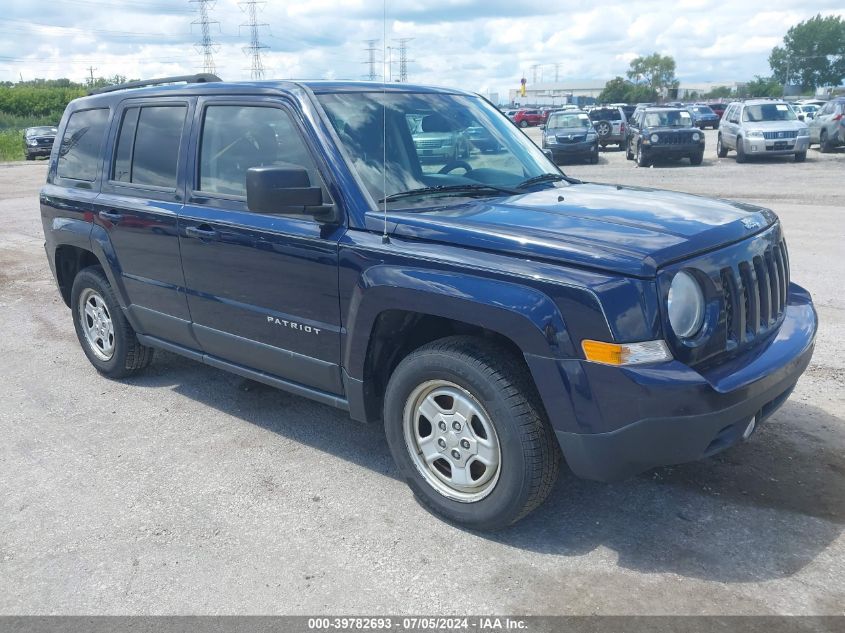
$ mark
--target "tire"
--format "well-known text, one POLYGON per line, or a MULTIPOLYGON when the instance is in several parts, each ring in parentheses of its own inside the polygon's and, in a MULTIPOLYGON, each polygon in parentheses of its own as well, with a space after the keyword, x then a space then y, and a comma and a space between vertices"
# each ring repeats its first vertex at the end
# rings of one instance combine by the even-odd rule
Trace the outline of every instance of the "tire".
POLYGON ((611 135, 613 129, 611 123, 607 121, 602 120, 595 124, 594 127, 599 138, 607 143, 606 139, 611 135))
POLYGON ((819 146, 820 152, 824 153, 828 153, 833 150, 833 146, 828 139, 828 135, 826 130, 821 130, 820 135, 819 146))
POLYGON ((594 165, 598 164, 599 160, 597 153, 590 155, 589 162, 589 164, 594 165))
POLYGON ((636 153, 636 164, 640 167, 648 167, 649 163, 646 157, 645 153, 642 148, 642 144, 638 142, 636 153))
POLYGON ((634 155, 632 151, 631 150, 631 143, 630 139, 629 139, 626 145, 626 160, 634 160, 634 155))
POLYGON ((528 127, 529 125, 528 121, 526 120, 522 120, 519 124, 520 127, 523 128, 523 129, 528 127))
POLYGON ((126 377, 141 370, 149 365, 153 357, 153 349, 142 345, 138 340, 134 330, 125 318, 114 293, 103 271, 99 266, 85 268, 76 275, 71 292, 71 306, 75 330, 81 346, 92 365, 102 374, 113 379, 126 377), (88 307, 94 314, 83 314, 88 307), (93 321, 98 313, 100 321, 93 321), (102 342, 97 343, 94 338, 102 342))
POLYGON ((541 504, 551 491, 559 471, 561 456, 556 439, 547 421, 528 373, 502 348, 475 337, 455 336, 438 340, 424 346, 405 357, 394 371, 387 386, 384 409, 385 430, 388 443, 398 469, 421 504, 433 513, 451 522, 476 530, 496 530, 516 522, 541 504), (480 456, 488 453, 490 464, 497 463, 495 470, 485 465, 480 456), (453 479, 462 472, 466 486, 456 486, 453 479), (464 466, 451 457, 453 450, 460 456, 464 466), (429 437, 428 449, 420 446, 429 437), (430 420, 421 411, 428 408, 430 420), (428 461, 421 455, 430 450, 428 461), (441 449, 434 441, 444 441, 441 449), (464 410, 463 417, 455 413, 464 410))
POLYGON ((799 152, 795 153, 794 157, 794 161, 797 162, 803 162, 805 161, 807 156, 807 152, 805 151, 803 152, 799 152))
POLYGON ((702 164, 703 160, 703 151, 690 155, 689 160, 690 160, 690 164, 694 166, 698 166, 702 164))
POLYGON ((737 137, 736 146, 736 163, 743 163, 747 162, 747 158, 744 149, 744 145, 742 137, 737 137))
POLYGON ((25 158, 26 161, 30 161, 34 160, 34 156, 28 153, 26 153, 25 158))
POLYGON ((728 152, 727 148, 723 144, 721 133, 717 137, 716 149, 717 157, 720 158, 725 158, 728 152))

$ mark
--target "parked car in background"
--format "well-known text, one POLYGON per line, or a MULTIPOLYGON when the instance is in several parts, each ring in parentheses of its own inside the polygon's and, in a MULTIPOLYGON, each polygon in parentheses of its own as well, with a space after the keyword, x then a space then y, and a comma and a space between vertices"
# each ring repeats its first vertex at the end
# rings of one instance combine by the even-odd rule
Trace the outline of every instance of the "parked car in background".
POLYGON ((25 156, 26 160, 32 160, 38 156, 49 156, 57 133, 57 128, 54 126, 39 126, 24 129, 23 139, 25 156))
POLYGON ((519 127, 524 128, 531 126, 536 126, 542 124, 544 121, 543 114, 537 109, 520 109, 515 113, 513 120, 519 127))
POLYGON ((766 99, 756 99, 732 103, 726 111, 718 128, 716 152, 719 158, 724 158, 730 150, 736 150, 736 161, 740 163, 745 162, 749 156, 772 156, 793 154, 796 162, 805 160, 810 138, 808 127, 804 122, 799 120, 789 104, 782 101, 766 99))
POLYGON ((637 165, 642 167, 650 165, 662 159, 676 159, 688 158, 692 166, 702 164, 705 142, 704 133, 695 126, 691 113, 686 108, 672 107, 648 107, 640 110, 628 125, 626 156, 627 160, 636 160, 637 165))
POLYGON ((633 115, 637 107, 637 104, 627 104, 620 106, 624 113, 627 121, 629 121, 633 115))
POLYGON ((470 153, 470 142, 465 131, 455 129, 446 118, 436 113, 432 113, 424 116, 409 115, 409 124, 411 128, 413 143, 422 162, 448 162, 468 157, 470 153))
POLYGON ((574 110, 552 112, 545 126, 542 144, 543 149, 550 150, 555 163, 570 159, 588 160, 592 165, 598 163, 598 136, 586 112, 574 110))
POLYGON ((513 121, 515 116, 518 111, 519 110, 513 109, 508 109, 510 110, 505 110, 504 109, 503 114, 507 117, 512 121, 513 121))
POLYGON ((711 108, 711 110, 715 113, 721 118, 727 108, 728 104, 720 102, 715 103, 710 103, 706 104, 711 108))
POLYGON ((815 114, 820 108, 820 107, 813 104, 792 104, 792 107, 799 119, 808 122, 814 118, 815 114))
POLYGON ((691 115, 694 124, 701 129, 711 128, 715 130, 718 126, 720 121, 720 116, 713 111, 707 104, 696 104, 689 106, 687 108, 691 115))
POLYGON ((494 137, 486 127, 474 121, 465 131, 466 136, 471 146, 483 153, 500 151, 501 146, 497 139, 494 137))
POLYGON ((627 120, 624 111, 619 107, 598 107, 590 110, 588 114, 598 135, 600 147, 605 147, 610 144, 614 144, 618 145, 620 149, 624 148, 626 133, 626 124, 627 120))
POLYGON ((821 152, 830 152, 836 147, 845 145, 845 98, 838 98, 828 102, 818 111, 808 125, 810 138, 810 143, 818 143, 821 152))

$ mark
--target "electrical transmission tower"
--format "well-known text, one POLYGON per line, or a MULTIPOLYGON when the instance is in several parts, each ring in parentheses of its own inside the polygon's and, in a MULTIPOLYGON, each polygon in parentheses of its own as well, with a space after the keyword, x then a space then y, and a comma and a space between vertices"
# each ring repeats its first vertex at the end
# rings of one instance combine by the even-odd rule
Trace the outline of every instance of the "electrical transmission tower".
POLYGON ((399 45, 399 82, 407 82, 408 78, 407 73, 407 64, 415 60, 409 60, 407 54, 408 42, 412 41, 415 38, 402 38, 395 40, 399 45))
POLYGON ((366 76, 368 81, 376 81, 378 77, 376 70, 377 66, 376 51, 378 50, 376 44, 381 40, 375 39, 364 40, 364 43, 368 46, 364 50, 368 54, 367 59, 364 63, 368 65, 368 72, 366 76))
POLYGON ((211 34, 211 25, 219 25, 219 21, 209 19, 209 11, 216 5, 216 0, 189 0, 189 2, 197 5, 198 18, 192 22, 192 25, 199 25, 201 30, 201 40, 196 44, 196 48, 203 56, 203 72, 206 73, 216 74, 216 67, 213 58, 213 53, 217 51, 218 47, 213 41, 211 34))
POLYGON ((259 27, 268 27, 268 23, 258 23, 257 18, 257 6, 265 4, 264 0, 246 0, 239 3, 240 8, 247 13, 248 18, 248 22, 241 25, 241 27, 249 27, 250 31, 250 45, 243 48, 245 54, 250 56, 251 60, 250 75, 252 80, 264 79, 264 68, 261 56, 261 51, 270 47, 262 44, 259 39, 259 27))

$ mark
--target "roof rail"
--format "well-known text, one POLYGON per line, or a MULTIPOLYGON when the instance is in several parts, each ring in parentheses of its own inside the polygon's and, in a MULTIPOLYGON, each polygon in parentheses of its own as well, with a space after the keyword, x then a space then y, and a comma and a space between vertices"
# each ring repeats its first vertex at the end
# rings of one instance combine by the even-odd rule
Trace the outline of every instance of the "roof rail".
POLYGON ((106 86, 89 91, 88 95, 102 94, 119 90, 183 82, 187 84, 213 82, 221 82, 221 78, 216 75, 209 73, 198 74, 168 77, 128 82, 116 85, 106 86))

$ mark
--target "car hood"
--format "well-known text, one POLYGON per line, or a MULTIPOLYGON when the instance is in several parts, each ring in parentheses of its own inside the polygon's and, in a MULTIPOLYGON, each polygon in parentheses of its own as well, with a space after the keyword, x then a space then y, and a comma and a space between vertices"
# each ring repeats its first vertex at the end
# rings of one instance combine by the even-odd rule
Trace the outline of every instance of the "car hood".
POLYGON ((804 129, 807 127, 805 123, 799 120, 793 121, 774 121, 746 122, 742 124, 746 129, 750 130, 777 131, 775 130, 787 131, 804 129))
MULTIPOLYGON (((440 209, 390 212, 387 220, 394 225, 392 231, 397 236, 458 245, 535 259, 548 260, 639 277, 653 277, 661 266, 741 240, 777 222, 774 212, 753 205, 653 189, 583 183, 561 188, 550 188, 506 198, 478 199, 440 209)), ((382 220, 380 214, 372 213, 372 221, 382 220)))

